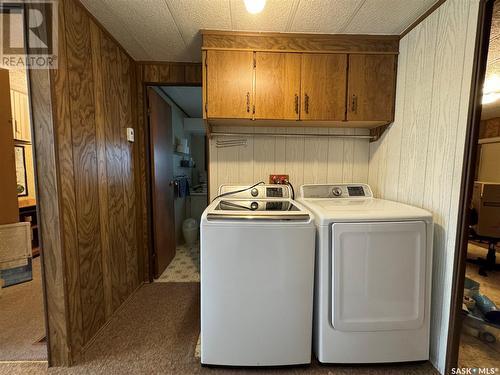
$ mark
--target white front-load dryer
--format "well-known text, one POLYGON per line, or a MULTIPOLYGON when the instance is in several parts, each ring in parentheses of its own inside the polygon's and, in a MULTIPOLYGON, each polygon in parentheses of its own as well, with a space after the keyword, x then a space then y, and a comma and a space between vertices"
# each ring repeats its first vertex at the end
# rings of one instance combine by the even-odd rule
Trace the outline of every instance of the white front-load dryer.
POLYGON ((431 214, 424 210, 388 200, 374 199, 369 186, 364 184, 336 184, 332 185, 303 185, 300 190, 300 202, 313 212, 317 229, 316 246, 314 336, 313 343, 316 356, 321 363, 373 363, 427 360, 429 356, 429 340, 432 244, 433 227, 431 214))

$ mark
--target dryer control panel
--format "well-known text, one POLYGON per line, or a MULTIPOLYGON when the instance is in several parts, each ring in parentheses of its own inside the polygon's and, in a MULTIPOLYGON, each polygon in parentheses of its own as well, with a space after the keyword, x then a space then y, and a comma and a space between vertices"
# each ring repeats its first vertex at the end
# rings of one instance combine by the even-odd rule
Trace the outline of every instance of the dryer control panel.
POLYGON ((368 184, 307 184, 300 187, 300 194, 301 198, 368 198, 373 197, 371 189, 368 184))

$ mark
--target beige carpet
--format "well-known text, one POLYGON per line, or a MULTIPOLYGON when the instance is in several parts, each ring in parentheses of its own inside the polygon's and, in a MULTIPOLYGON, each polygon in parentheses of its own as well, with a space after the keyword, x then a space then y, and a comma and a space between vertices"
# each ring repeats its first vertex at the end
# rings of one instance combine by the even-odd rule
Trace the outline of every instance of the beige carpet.
MULTIPOLYGON (((315 362, 310 366, 294 368, 264 369, 244 369, 201 367, 199 361, 195 357, 195 349, 199 333, 199 283, 154 283, 143 286, 109 324, 87 352, 83 363, 70 369, 49 369, 49 374, 208 374, 212 375, 225 374, 331 374, 433 374, 437 373, 429 363, 417 363, 402 365, 358 366, 322 366, 315 362)), ((11 374, 42 374, 47 372, 45 364, 0 364, 0 373, 11 374)))
MULTIPOLYGON (((497 334, 497 341, 493 344, 489 344, 482 341, 477 338, 466 333, 475 331, 463 330, 461 338, 459 353, 459 367, 480 367, 495 368, 500 367, 500 331, 493 328, 486 328, 491 332, 497 334)), ((486 295, 498 306, 500 306, 500 272, 496 272, 488 271, 488 277, 478 275, 479 266, 471 263, 466 263, 466 276, 480 283, 480 292, 486 295)), ((487 248, 486 244, 469 243, 468 248, 468 257, 473 259, 486 256, 487 248)), ((499 261, 500 255, 497 250, 497 264, 499 261)))
POLYGON ((3 289, 0 299, 0 360, 45 360, 47 357, 46 347, 45 343, 37 343, 45 334, 43 297, 42 292, 40 256, 33 260, 33 279, 32 281, 8 287, 3 289))

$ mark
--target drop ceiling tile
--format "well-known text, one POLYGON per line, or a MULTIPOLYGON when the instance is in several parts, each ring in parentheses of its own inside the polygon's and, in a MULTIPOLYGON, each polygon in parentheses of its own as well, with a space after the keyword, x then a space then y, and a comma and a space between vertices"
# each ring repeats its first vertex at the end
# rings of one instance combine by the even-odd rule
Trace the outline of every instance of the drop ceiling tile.
POLYGON ((164 0, 100 0, 112 9, 117 20, 125 24, 139 44, 147 51, 152 60, 175 61, 180 61, 186 58, 186 51, 184 42, 167 6, 164 0))
POLYGON ((399 34, 403 31, 430 8, 437 0, 366 0, 354 17, 352 19, 343 32, 357 34, 399 34))
POLYGON ((230 0, 232 26, 233 30, 244 31, 260 31, 285 32, 289 17, 293 10, 295 1, 271 0, 267 0, 264 10, 258 14, 251 14, 247 12, 243 0, 230 0))
POLYGON ((231 26, 230 9, 228 0, 165 0, 166 3, 179 29, 187 49, 186 54, 188 57, 188 61, 201 61, 201 37, 199 33, 200 29, 230 30, 231 26))
POLYGON ((363 0, 300 0, 300 2, 291 25, 290 32, 334 33, 340 33, 347 23, 363 2, 363 0))
POLYGON ((81 0, 82 4, 86 7, 89 12, 93 14, 96 18, 133 58, 137 60, 147 60, 151 58, 146 49, 143 48, 134 38, 133 34, 127 29, 127 25, 119 21, 115 15, 112 9, 101 0, 81 0))

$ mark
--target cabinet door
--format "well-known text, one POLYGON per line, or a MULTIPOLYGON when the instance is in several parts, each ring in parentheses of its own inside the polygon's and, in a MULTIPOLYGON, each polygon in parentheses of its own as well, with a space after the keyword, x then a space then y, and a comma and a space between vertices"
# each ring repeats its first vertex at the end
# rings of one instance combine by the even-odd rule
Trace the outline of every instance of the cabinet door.
POLYGON ((206 61, 206 91, 206 109, 208 118, 252 118, 253 114, 253 52, 231 51, 208 51, 206 61))
POLYGON ((20 123, 21 139, 27 142, 31 142, 30 118, 29 114, 28 95, 20 93, 19 95, 20 99, 20 115, 19 113, 20 123))
POLYGON ((13 137, 14 139, 17 138, 17 125, 15 117, 15 91, 11 90, 10 91, 10 98, 11 110, 11 114, 10 114, 13 132, 13 137))
POLYGON ((354 121, 392 121, 394 110, 395 80, 396 71, 395 66, 396 56, 392 55, 365 55, 359 54, 349 56, 348 99, 348 106, 347 119, 354 121))
POLYGON ((347 59, 347 55, 343 54, 302 54, 301 77, 301 97, 302 101, 301 112, 301 119, 306 120, 320 120, 339 121, 345 119, 346 99, 347 59))
POLYGON ((12 115, 14 126, 14 139, 19 140, 23 140, 22 121, 22 94, 16 91, 12 90, 11 92, 12 96, 11 98, 13 105, 13 110, 12 115))
POLYGON ((257 52, 255 72, 256 76, 255 83, 255 119, 274 119, 295 120, 299 120, 300 92, 300 75, 301 55, 293 53, 277 53, 257 52))

